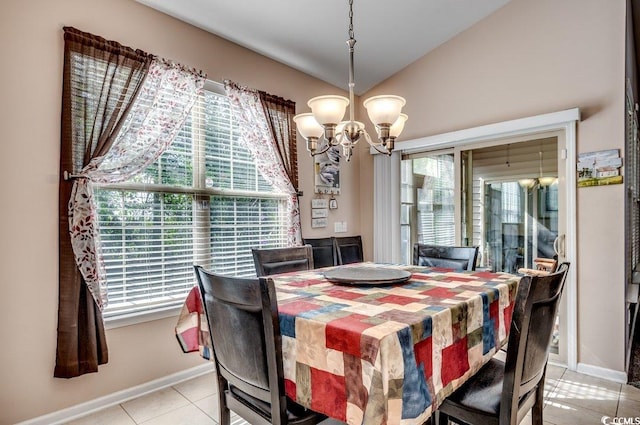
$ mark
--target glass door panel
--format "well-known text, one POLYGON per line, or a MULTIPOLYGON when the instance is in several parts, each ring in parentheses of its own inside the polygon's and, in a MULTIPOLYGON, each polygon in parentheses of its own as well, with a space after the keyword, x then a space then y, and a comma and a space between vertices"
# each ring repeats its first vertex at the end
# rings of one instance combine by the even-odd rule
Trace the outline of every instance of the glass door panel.
POLYGON ((492 271, 499 271, 517 274, 519 268, 532 268, 534 258, 554 258, 553 244, 558 234, 557 185, 542 186, 534 182, 532 187, 528 182, 518 181, 484 183, 484 245, 482 266, 492 271))
POLYGON ((404 156, 401 165, 401 241, 402 259, 405 264, 411 264, 413 244, 418 243, 445 245, 455 245, 455 176, 454 153, 442 153, 423 156, 404 156))
MULTIPOLYGON (((470 202, 465 203, 466 213, 471 219, 471 243, 480 247, 481 258, 479 267, 492 271, 518 274, 519 268, 535 268, 534 263, 535 258, 555 258, 554 242, 562 232, 559 226, 561 209, 559 203, 561 187, 558 181, 558 138, 551 137, 545 139, 498 145, 463 151, 470 164, 462 169, 470 183, 470 202)), ((561 321, 558 317, 553 339, 552 353, 559 354, 562 331, 561 321)))
MULTIPOLYGON (((520 268, 534 268, 535 258, 557 258, 560 262, 565 260, 564 239, 567 225, 566 208, 566 142, 563 134, 547 133, 536 139, 515 138, 481 142, 444 150, 407 154, 403 155, 401 165, 401 259, 406 264, 412 263, 412 248, 416 242, 447 245, 479 246, 479 269, 517 273, 520 268)), ((553 338, 552 361, 567 364, 568 342, 566 301, 562 300, 553 338)))

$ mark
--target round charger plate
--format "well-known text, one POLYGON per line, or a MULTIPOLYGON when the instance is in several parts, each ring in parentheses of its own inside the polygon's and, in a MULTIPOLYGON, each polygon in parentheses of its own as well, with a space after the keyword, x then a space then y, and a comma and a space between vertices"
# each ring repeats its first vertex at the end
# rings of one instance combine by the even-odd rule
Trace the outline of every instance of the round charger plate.
POLYGON ((335 283, 349 285, 385 285, 401 283, 406 281, 411 277, 411 273, 404 270, 384 268, 350 266, 348 267, 338 267, 324 273, 325 278, 330 282, 335 283))

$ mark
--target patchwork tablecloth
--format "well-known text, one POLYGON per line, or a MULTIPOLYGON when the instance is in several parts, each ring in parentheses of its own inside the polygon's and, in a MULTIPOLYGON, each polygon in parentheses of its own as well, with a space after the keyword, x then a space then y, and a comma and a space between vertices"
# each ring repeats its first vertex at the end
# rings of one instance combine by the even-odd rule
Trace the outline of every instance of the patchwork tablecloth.
MULTIPOLYGON (((348 286, 331 284, 323 276, 324 269, 290 273, 272 276, 276 287, 281 330, 286 393, 290 398, 311 409, 350 424, 419 424, 425 421, 442 400, 460 386, 494 355, 507 338, 519 276, 482 272, 454 272, 450 269, 363 264, 372 267, 395 267, 410 271, 413 275, 406 284, 382 286, 348 286)), ((198 350, 192 337, 190 346, 182 345, 185 351, 198 350)), ((206 344, 206 334, 200 333, 200 344, 206 344)))

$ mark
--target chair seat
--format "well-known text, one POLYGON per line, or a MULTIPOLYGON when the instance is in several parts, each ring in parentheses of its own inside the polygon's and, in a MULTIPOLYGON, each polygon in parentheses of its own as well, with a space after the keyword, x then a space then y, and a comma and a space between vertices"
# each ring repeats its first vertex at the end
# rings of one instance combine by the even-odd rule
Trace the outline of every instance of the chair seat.
MULTIPOLYGON (((505 370, 505 364, 503 361, 493 358, 485 365, 461 387, 445 400, 441 409, 446 411, 445 404, 449 403, 457 406, 469 411, 481 412, 497 419, 498 418, 503 386, 505 370)), ((520 405, 529 399, 535 391, 532 391, 521 398, 520 405)))
POLYGON ((450 402, 466 408, 486 413, 492 415, 497 415, 500 404, 505 367, 502 361, 496 359, 492 359, 486 364, 472 377, 461 387, 446 399, 445 403, 450 402))
MULTIPOLYGON (((287 413, 288 423, 293 424, 315 423, 325 417, 324 416, 316 412, 309 410, 295 402, 288 397, 286 397, 287 407, 287 413)), ((251 396, 234 386, 230 386, 230 391, 236 399, 242 402, 248 407, 257 409, 262 416, 266 418, 271 418, 271 411, 270 404, 264 401, 251 396)))

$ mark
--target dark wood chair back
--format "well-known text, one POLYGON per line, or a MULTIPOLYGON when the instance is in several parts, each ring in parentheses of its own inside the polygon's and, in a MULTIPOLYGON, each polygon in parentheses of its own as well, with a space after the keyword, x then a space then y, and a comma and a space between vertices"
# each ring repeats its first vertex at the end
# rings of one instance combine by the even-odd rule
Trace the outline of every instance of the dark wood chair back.
POLYGON ((314 268, 320 268, 338 265, 334 241, 334 237, 328 237, 326 238, 319 238, 309 239, 307 238, 303 239, 303 243, 312 247, 314 264, 314 268))
POLYGON ((556 259, 546 258, 535 258, 533 261, 535 268, 531 269, 527 268, 519 268, 517 272, 521 274, 540 275, 546 275, 555 272, 558 266, 558 262, 556 259))
POLYGON ((253 258, 257 276, 265 276, 293 271, 309 270, 314 268, 313 253, 310 244, 304 246, 267 249, 252 249, 253 258))
POLYGON ((542 425, 543 400, 545 375, 556 315, 570 263, 562 263, 554 273, 545 276, 535 275, 527 275, 520 279, 511 322, 505 363, 493 358, 475 375, 441 404, 435 422, 440 423, 441 415, 450 418, 456 422, 461 421, 471 424, 485 424, 514 425, 519 423, 532 408, 532 425, 542 425))
POLYGON ((361 262, 363 262, 363 250, 362 239, 360 235, 356 236, 342 237, 335 237, 334 240, 337 259, 339 265, 361 262))
MULTIPOLYGON (((520 280, 511 325, 505 365, 505 387, 514 387, 514 394, 525 395, 537 386, 544 374, 550 349, 557 311, 564 286, 569 265, 566 261, 558 267, 556 272, 545 276, 526 276, 520 280)), ((503 402, 507 400, 503 391, 503 402)))
POLYGON ((230 425, 230 409, 252 424, 316 424, 325 418, 287 399, 285 394, 280 332, 276 297, 273 280, 266 278, 254 278, 250 279, 229 277, 211 273, 198 266, 194 267, 211 336, 218 388, 219 411, 218 424, 230 425))
POLYGON ((478 247, 454 246, 446 246, 415 243, 413 250, 413 265, 449 268, 456 270, 475 270, 478 253, 478 247))

